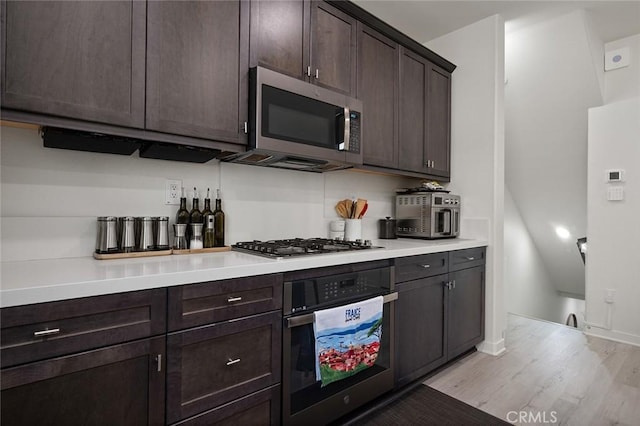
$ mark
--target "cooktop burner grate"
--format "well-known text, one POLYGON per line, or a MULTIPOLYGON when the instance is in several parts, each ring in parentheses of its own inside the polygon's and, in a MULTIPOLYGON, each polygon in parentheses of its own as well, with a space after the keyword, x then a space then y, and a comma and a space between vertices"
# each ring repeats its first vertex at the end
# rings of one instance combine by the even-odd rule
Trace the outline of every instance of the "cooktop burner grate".
POLYGON ((244 242, 238 242, 230 247, 234 250, 276 259, 289 257, 318 254, 334 253, 377 248, 383 247, 372 246, 370 240, 360 241, 349 241, 320 238, 313 238, 307 239, 295 238, 291 239, 262 241, 257 240, 244 242))

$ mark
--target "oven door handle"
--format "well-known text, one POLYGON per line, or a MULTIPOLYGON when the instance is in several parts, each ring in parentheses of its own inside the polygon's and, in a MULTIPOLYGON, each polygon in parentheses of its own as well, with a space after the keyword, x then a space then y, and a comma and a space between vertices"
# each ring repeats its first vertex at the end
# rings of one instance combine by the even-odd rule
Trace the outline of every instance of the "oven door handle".
MULTIPOLYGON (((312 324, 314 319, 314 314, 313 313, 287 318, 286 324, 287 328, 293 328, 304 325, 312 324)), ((394 292, 383 296, 383 304, 385 304, 398 299, 398 293, 394 292)))

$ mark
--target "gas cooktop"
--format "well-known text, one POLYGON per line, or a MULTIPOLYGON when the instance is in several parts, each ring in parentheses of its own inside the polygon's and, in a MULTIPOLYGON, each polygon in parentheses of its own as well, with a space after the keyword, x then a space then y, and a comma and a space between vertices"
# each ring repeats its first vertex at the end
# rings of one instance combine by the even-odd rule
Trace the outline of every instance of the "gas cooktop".
POLYGON ((369 240, 348 241, 322 238, 314 238, 306 239, 296 238, 293 239, 261 241, 253 240, 255 241, 239 242, 231 246, 233 250, 262 256, 275 259, 281 259, 287 257, 344 252, 380 248, 384 247, 372 246, 371 241, 369 240))

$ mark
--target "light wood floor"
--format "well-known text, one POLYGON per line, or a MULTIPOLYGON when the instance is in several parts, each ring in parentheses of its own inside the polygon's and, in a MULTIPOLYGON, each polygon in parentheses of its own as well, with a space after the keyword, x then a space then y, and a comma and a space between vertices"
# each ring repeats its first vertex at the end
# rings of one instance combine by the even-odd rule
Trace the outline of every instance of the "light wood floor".
POLYGON ((599 338, 586 336, 580 331, 561 325, 509 314, 506 341, 507 352, 497 357, 481 353, 474 353, 427 380, 425 384, 502 419, 518 424, 554 424, 584 426, 589 425, 627 425, 640 426, 640 348, 599 338), (523 411, 524 421, 517 421, 523 411))

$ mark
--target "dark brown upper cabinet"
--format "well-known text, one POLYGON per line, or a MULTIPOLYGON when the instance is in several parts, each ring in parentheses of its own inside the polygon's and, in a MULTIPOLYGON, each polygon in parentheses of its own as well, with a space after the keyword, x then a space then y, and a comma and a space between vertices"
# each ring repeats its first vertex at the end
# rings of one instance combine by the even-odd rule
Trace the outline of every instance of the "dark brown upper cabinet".
POLYGON ((144 128, 145 76, 145 2, 133 1, 96 1, 84 2, 52 1, 2 1, 2 71, 1 79, 2 107, 62 117, 139 128, 144 128))
POLYGON ((448 180, 450 176, 451 116, 451 74, 436 65, 431 64, 427 76, 427 117, 426 121, 427 137, 426 141, 425 158, 429 164, 427 173, 431 175, 444 177, 448 180))
POLYGON ((400 62, 400 83, 399 120, 400 144, 398 169, 448 178, 450 167, 450 74, 423 57, 403 47, 400 62))
POLYGON ((248 91, 248 30, 249 8, 247 3, 242 1, 155 1, 148 3, 147 44, 147 84, 146 125, 148 129, 162 132, 235 143, 246 144, 244 123, 247 119, 248 91))
POLYGON ((356 80, 356 19, 321 1, 251 1, 251 21, 250 62, 251 66, 263 66, 299 79, 350 95, 355 96, 356 80))
POLYGON ((358 38, 358 65, 357 96, 363 103, 362 137, 363 141, 363 162, 368 165, 398 169, 398 67, 400 46, 376 31, 364 25, 359 23, 358 38))

